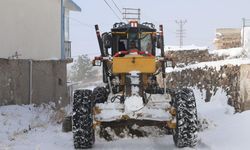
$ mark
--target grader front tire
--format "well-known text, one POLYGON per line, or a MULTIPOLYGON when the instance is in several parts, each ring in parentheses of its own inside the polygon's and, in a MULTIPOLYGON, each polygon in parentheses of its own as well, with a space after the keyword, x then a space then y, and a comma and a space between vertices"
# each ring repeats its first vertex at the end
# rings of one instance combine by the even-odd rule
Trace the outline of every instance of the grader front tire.
POLYGON ((174 105, 176 108, 176 127, 173 131, 173 137, 175 145, 180 148, 187 147, 192 147, 196 146, 197 142, 198 123, 197 118, 197 112, 195 99, 193 91, 190 89, 184 89, 179 91, 178 91, 175 96, 175 100, 174 105))
POLYGON ((93 126, 93 109, 92 111, 93 106, 92 95, 92 91, 90 90, 76 90, 74 94, 73 110, 72 121, 72 128, 74 145, 75 149, 82 149, 91 148, 93 145, 95 141, 95 136, 93 126))

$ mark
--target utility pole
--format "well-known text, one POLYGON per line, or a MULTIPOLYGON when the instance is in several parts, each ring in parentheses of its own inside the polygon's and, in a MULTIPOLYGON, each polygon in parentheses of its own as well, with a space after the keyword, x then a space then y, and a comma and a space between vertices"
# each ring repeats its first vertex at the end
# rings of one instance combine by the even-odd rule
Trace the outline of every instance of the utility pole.
POLYGON ((178 20, 174 21, 179 25, 179 31, 178 29, 176 33, 177 35, 178 39, 179 37, 179 45, 181 49, 183 45, 183 39, 185 36, 184 37, 186 30, 185 31, 183 27, 187 22, 186 20, 182 20, 176 21, 178 20))
POLYGON ((241 40, 242 47, 244 47, 245 37, 245 33, 246 19, 244 18, 242 18, 242 42, 241 40))

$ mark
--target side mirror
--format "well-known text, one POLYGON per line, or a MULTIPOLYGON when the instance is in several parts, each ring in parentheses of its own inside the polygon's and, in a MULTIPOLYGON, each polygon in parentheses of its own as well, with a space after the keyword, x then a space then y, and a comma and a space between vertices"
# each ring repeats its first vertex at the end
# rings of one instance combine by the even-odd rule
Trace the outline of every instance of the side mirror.
POLYGON ((160 35, 157 35, 156 38, 156 45, 159 50, 161 47, 161 40, 160 35))
POLYGON ((107 33, 104 33, 102 34, 103 44, 106 49, 111 48, 112 44, 112 38, 111 34, 110 34, 106 32, 107 33))
POLYGON ((165 62, 165 66, 169 68, 170 67, 174 68, 175 66, 175 64, 173 60, 168 60, 165 62))

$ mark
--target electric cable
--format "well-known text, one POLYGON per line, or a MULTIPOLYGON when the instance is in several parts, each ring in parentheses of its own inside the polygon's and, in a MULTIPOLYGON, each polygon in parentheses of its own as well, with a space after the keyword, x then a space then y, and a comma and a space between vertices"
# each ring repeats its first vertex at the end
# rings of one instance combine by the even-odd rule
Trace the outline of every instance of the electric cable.
POLYGON ((103 1, 106 3, 106 4, 111 10, 118 19, 122 22, 122 20, 117 14, 114 10, 109 4, 106 0, 103 1))

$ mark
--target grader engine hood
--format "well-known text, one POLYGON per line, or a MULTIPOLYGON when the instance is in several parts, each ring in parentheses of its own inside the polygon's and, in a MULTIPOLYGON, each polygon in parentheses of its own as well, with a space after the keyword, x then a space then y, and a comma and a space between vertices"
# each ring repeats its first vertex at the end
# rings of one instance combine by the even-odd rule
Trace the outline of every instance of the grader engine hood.
POLYGON ((135 70, 141 73, 154 73, 156 70, 156 62, 155 57, 151 57, 133 56, 129 56, 127 57, 114 57, 113 60, 113 73, 117 74, 120 73, 128 73, 135 70))

